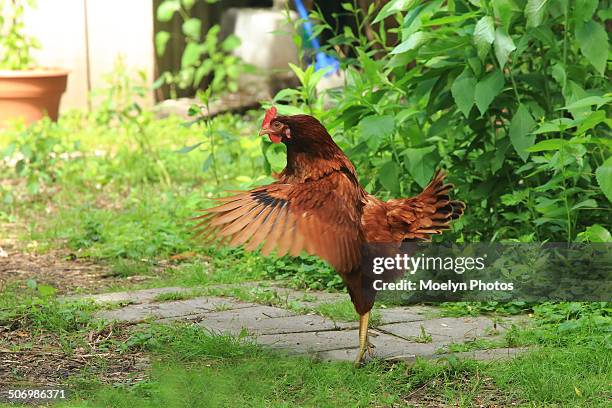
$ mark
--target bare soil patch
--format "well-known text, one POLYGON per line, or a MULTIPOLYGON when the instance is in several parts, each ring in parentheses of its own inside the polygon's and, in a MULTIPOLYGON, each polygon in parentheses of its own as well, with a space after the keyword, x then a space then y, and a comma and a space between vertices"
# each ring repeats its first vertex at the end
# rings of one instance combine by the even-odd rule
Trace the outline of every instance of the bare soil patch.
POLYGON ((66 294, 78 292, 92 293, 102 291, 106 288, 121 283, 125 285, 129 280, 112 277, 104 266, 88 261, 79 259, 73 254, 64 250, 53 250, 42 254, 27 248, 27 243, 18 240, 18 228, 15 223, 9 224, 0 224, 0 293, 7 284, 16 283, 25 286, 28 279, 34 279, 38 283, 50 285, 57 289, 59 294, 66 294))
POLYGON ((10 327, 0 326, 0 384, 6 385, 25 386, 29 385, 42 386, 62 385, 79 378, 95 378, 97 382, 108 384, 131 384, 145 379, 150 360, 144 353, 131 350, 127 352, 120 352, 115 344, 127 341, 129 334, 126 325, 113 325, 106 327, 99 332, 94 331, 84 334, 78 346, 70 347, 75 338, 68 339, 49 332, 35 332, 25 329, 12 330, 10 327))

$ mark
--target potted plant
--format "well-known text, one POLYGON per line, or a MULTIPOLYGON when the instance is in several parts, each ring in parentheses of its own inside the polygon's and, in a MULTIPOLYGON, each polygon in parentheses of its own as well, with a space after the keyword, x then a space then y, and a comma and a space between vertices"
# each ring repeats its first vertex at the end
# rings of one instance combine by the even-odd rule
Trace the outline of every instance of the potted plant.
POLYGON ((24 33, 23 14, 26 6, 33 6, 34 0, 0 0, 0 125, 11 119, 22 117, 28 124, 47 115, 53 120, 57 120, 60 100, 66 88, 68 71, 64 69, 54 68, 36 68, 31 54, 31 50, 40 46, 36 39, 24 33))

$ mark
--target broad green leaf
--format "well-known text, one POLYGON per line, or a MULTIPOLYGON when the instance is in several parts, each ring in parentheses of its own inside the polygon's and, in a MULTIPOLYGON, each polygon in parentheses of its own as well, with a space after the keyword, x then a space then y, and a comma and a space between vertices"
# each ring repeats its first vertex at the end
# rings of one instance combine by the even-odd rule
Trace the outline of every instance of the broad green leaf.
POLYGON ((476 81, 469 68, 466 68, 454 81, 451 87, 451 92, 456 104, 458 108, 467 119, 474 103, 474 97, 476 81))
POLYGON ((158 21, 162 22, 166 22, 171 20, 173 16, 176 11, 180 10, 181 5, 179 0, 165 0, 158 6, 156 14, 158 21))
POLYGON ((533 39, 533 37, 528 33, 522 35, 519 40, 515 52, 515 58, 517 58, 523 54, 529 47, 530 43, 533 39))
POLYGON ((305 71, 304 71, 298 66, 294 64, 290 63, 288 64, 291 69, 298 78, 300 82, 300 83, 304 84, 305 76, 305 71))
POLYGON ((293 98, 295 98, 301 95, 301 93, 299 90, 291 88, 285 88, 277 92, 273 99, 274 102, 283 101, 289 101, 293 98))
POLYGON ((214 68, 214 62, 210 59, 206 59, 196 70, 194 74, 193 81, 193 86, 197 88, 201 83, 204 77, 208 75, 212 72, 214 68))
POLYGON ((361 134, 361 140, 366 142, 368 146, 371 150, 376 151, 384 139, 392 135, 395 128, 395 121, 392 115, 372 115, 364 118, 360 121, 358 126, 361 134))
POLYGON ((171 36, 169 32, 163 31, 159 31, 155 36, 155 42, 156 52, 158 56, 162 56, 165 52, 167 44, 171 36))
POLYGON ((582 134, 588 130, 593 128, 599 124, 606 121, 606 112, 603 110, 597 110, 585 118, 579 125, 576 131, 577 134, 582 134))
POLYGON ((604 27, 599 23, 591 20, 576 29, 576 39, 580 47, 581 52, 585 57, 595 68, 602 76, 605 70, 609 47, 608 36, 604 27))
POLYGON ((561 87, 565 87, 567 77, 564 66, 560 63, 556 63, 556 64, 552 66, 552 68, 551 73, 553 77, 561 87))
POLYGON ((575 101, 559 109, 562 109, 570 111, 576 109, 593 106, 594 104, 598 108, 605 104, 609 102, 612 98, 608 97, 594 96, 590 96, 575 101))
POLYGON ((438 162, 436 155, 432 154, 435 150, 435 146, 428 146, 430 147, 418 148, 411 148, 405 149, 402 153, 407 159, 407 164, 410 174, 421 187, 425 187, 432 177, 438 162))
POLYGON ((386 18, 396 14, 402 11, 406 11, 412 7, 416 2, 416 0, 392 0, 383 7, 374 20, 373 23, 374 24, 379 22, 386 18))
POLYGON ((530 190, 526 189, 514 191, 510 194, 505 194, 500 197, 503 205, 509 206, 513 206, 527 201, 530 194, 530 190))
POLYGON ((38 181, 34 180, 27 184, 27 188, 30 194, 34 195, 39 193, 40 191, 40 185, 38 181))
POLYGON ((563 131, 570 128, 577 126, 577 121, 567 118, 560 118, 558 119, 554 119, 550 121, 544 123, 537 129, 532 133, 536 135, 546 133, 563 131))
POLYGON ((563 109, 567 109, 570 113, 573 118, 578 119, 588 114, 591 110, 590 105, 582 106, 583 107, 578 106, 574 107, 573 104, 576 103, 582 99, 585 99, 589 96, 582 86, 574 81, 568 77, 566 82, 566 86, 562 90, 566 105, 564 108, 558 108, 557 110, 563 109))
POLYGON ((426 21, 421 24, 421 27, 439 26, 449 24, 461 22, 475 17, 479 15, 479 12, 470 12, 472 13, 467 13, 456 15, 447 16, 426 21))
POLYGON ((284 149, 281 144, 276 144, 269 142, 265 142, 270 146, 265 150, 265 155, 273 171, 279 171, 283 169, 286 165, 286 153, 284 149))
POLYGON ((241 41, 239 37, 233 34, 231 34, 222 42, 221 46, 223 50, 223 51, 228 52, 232 51, 238 47, 241 43, 241 41))
POLYGON ((540 197, 536 199, 537 203, 534 208, 539 212, 548 216, 552 218, 562 215, 565 211, 559 203, 563 200, 560 198, 551 199, 546 197, 540 197))
POLYGON ((599 1, 597 0, 575 0, 576 5, 574 11, 574 16, 577 23, 590 21, 592 18, 594 13, 597 8, 599 1))
POLYGON ((203 50, 201 45, 190 41, 187 45, 183 53, 181 61, 181 67, 184 68, 195 65, 199 62, 200 56, 203 50))
POLYGON ((484 114, 497 95, 501 92, 504 86, 504 77, 500 70, 495 70, 487 75, 487 76, 476 84, 475 89, 475 102, 481 114, 484 114))
POLYGON ((382 186, 386 189, 393 193, 400 193, 399 176, 399 168, 397 164, 392 161, 388 161, 379 169, 379 173, 378 178, 382 186))
POLYGON ((187 67, 183 67, 178 73, 178 83, 179 87, 186 87, 190 85, 193 81, 194 76, 195 72, 195 67, 191 66, 187 67))
POLYGON ((353 4, 349 3, 342 3, 341 6, 344 10, 351 12, 355 11, 354 10, 354 8, 353 4))
MULTIPOLYGON (((612 150, 612 138, 606 137, 594 137, 590 136, 589 139, 590 137, 591 142, 604 146, 605 146, 612 150)), ((612 123, 608 123, 609 127, 612 127, 612 123)))
POLYGON ((525 9, 524 13, 527 20, 527 27, 538 27, 543 21, 547 10, 548 0, 528 0, 525 9))
POLYGON ((183 22, 182 27, 182 32, 188 37, 195 40, 199 40, 201 35, 201 21, 196 18, 189 18, 183 22))
POLYGON ((190 10, 195 4, 197 0, 181 0, 181 2, 185 8, 185 9, 190 10))
POLYGON ((561 150, 562 146, 566 144, 565 140, 556 138, 558 139, 550 139, 539 142, 532 146, 525 149, 525 151, 533 153, 533 152, 550 151, 554 151, 561 150))
MULTIPOLYGON (((360 64, 363 72, 368 80, 372 83, 378 85, 381 79, 380 72, 380 67, 379 62, 370 57, 366 52, 362 50, 358 50, 358 55, 360 64)), ((317 72, 324 72, 321 70, 317 72)))
POLYGON ((593 199, 588 199, 583 201, 572 206, 571 210, 575 210, 583 208, 596 208, 597 206, 597 202, 593 199))
POLYGON ((580 242, 587 242, 608 243, 612 243, 612 235, 607 229, 597 223, 586 228, 586 230, 578 234, 577 237, 580 242))
POLYGON ((187 116, 193 116, 198 115, 202 112, 202 108, 200 105, 196 104, 191 104, 191 105, 188 110, 187 114, 189 115, 187 116))
POLYGON ((511 21, 513 16, 513 13, 522 11, 518 7, 513 0, 493 0, 492 2, 495 18, 501 22, 503 28, 507 31, 509 30, 511 21))
POLYGON ((514 148, 523 161, 527 161, 529 153, 526 149, 532 146, 535 140, 535 136, 530 133, 533 128, 536 124, 525 105, 520 104, 510 123, 509 134, 511 142, 514 148))
POLYGON ((482 73, 483 67, 482 61, 477 57, 470 57, 468 58, 467 59, 467 63, 477 77, 480 77, 482 73))
POLYGON ((495 38, 494 49, 496 57, 502 69, 506 63, 511 52, 516 49, 514 42, 505 29, 501 28, 497 28, 495 32, 495 38))
POLYGON ((602 165, 598 167, 595 173, 597 181, 604 194, 611 203, 612 201, 612 157, 609 157, 602 165))
POLYGON ((489 50, 491 45, 495 39, 495 34, 494 21, 492 17, 488 16, 483 16, 477 23, 475 27, 473 37, 477 52, 482 61, 486 56, 489 50))
POLYGON ((56 288, 50 285, 44 284, 41 284, 37 285, 37 290, 42 297, 48 297, 53 295, 57 292, 56 288))
POLYGON ((417 31, 409 36, 407 39, 394 48, 391 52, 391 54, 398 54, 406 52, 417 48, 424 44, 430 37, 429 34, 421 31, 417 31))
POLYGON ((505 160, 506 152, 508 150, 510 143, 507 137, 501 140, 497 141, 495 148, 494 156, 490 164, 491 170, 494 175, 497 171, 501 169, 505 160))

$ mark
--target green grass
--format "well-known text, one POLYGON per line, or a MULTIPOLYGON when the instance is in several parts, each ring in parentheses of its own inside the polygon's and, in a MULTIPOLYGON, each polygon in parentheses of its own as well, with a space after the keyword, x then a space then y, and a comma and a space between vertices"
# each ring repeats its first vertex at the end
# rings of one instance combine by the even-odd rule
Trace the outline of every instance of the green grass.
POLYGON ((504 339, 496 340, 492 340, 483 338, 479 338, 474 340, 470 340, 462 343, 452 343, 441 349, 436 352, 439 353, 452 353, 467 352, 477 350, 484 350, 488 349, 506 347, 508 346, 508 342, 504 339))
POLYGON ((40 297, 34 294, 26 292, 16 292, 20 294, 3 292, 0 296, 0 303, 8 306, 0 308, 0 325, 12 327, 22 327, 27 329, 44 330, 60 334, 66 334, 86 329, 98 325, 93 319, 92 314, 101 307, 87 300, 61 301, 53 297, 40 297), (18 301, 14 300, 15 296, 25 296, 18 301))
POLYGON ((514 315, 527 312, 531 310, 532 304, 522 301, 501 302, 493 301, 487 302, 444 302, 439 305, 442 311, 441 315, 448 317, 476 316, 485 314, 500 315, 514 315))
POLYGON ((172 301, 185 300, 193 298, 200 295, 196 290, 191 292, 170 292, 158 294, 154 299, 155 302, 163 302, 172 301))
POLYGON ((152 326, 144 331, 133 335, 127 343, 132 347, 142 348, 158 356, 149 380, 135 387, 120 389, 105 386, 102 390, 77 392, 75 400, 65 406, 137 406, 202 407, 235 405, 283 407, 288 406, 365 406, 398 404, 418 388, 430 386, 429 395, 449 403, 463 402, 459 406, 473 406, 475 399, 491 393, 509 405, 511 401, 527 401, 538 402, 538 406, 604 406, 609 393, 611 353, 587 348, 574 351, 556 348, 540 348, 508 362, 480 363, 467 360, 447 359, 437 362, 419 360, 411 366, 400 363, 390 365, 376 360, 361 369, 354 369, 350 363, 325 363, 303 357, 289 357, 267 351, 244 339, 210 334, 201 328, 193 325, 170 326, 152 326), (483 378, 492 378, 493 382, 486 384, 483 378))
POLYGON ((415 336, 409 337, 410 340, 419 343, 425 344, 430 343, 433 341, 432 336, 428 333, 427 333, 425 328, 421 323, 420 327, 420 331, 418 336, 415 336))
POLYGON ((282 307, 300 313, 305 313, 308 311, 298 301, 290 300, 279 292, 276 288, 258 285, 248 286, 244 285, 242 286, 211 287, 203 288, 203 292, 208 295, 217 296, 227 296, 236 298, 246 302, 252 302, 265 305, 282 307))
MULTIPOLYGON (((359 317, 347 294, 347 299, 336 302, 322 303, 313 308, 313 311, 321 315, 329 318, 335 321, 348 322, 355 322, 359 321, 359 317)), ((376 308, 372 309, 369 323, 372 327, 380 324, 381 318, 380 314, 376 308)))
POLYGON ((610 387, 612 380, 612 353, 609 348, 591 347, 555 348, 546 347, 519 357, 504 364, 493 366, 490 372, 501 387, 519 393, 525 400, 538 402, 544 404, 555 403, 560 406, 605 407, 609 405, 612 394, 610 387))
POLYGON ((152 371, 151 379, 144 384, 128 389, 107 388, 92 394, 77 394, 77 400, 65 406, 109 406, 118 407, 134 405, 142 406, 199 407, 232 406, 267 406, 276 407, 303 406, 322 407, 387 405, 399 402, 415 388, 435 378, 445 378, 445 387, 455 395, 466 394, 462 380, 480 369, 476 363, 434 364, 420 361, 412 367, 401 364, 391 365, 375 361, 361 369, 355 369, 351 363, 325 363, 303 357, 287 357, 267 351, 243 339, 226 336, 212 335, 197 326, 187 325, 171 326, 153 326, 128 341, 134 347, 141 347, 155 354, 159 352, 159 359, 152 371))

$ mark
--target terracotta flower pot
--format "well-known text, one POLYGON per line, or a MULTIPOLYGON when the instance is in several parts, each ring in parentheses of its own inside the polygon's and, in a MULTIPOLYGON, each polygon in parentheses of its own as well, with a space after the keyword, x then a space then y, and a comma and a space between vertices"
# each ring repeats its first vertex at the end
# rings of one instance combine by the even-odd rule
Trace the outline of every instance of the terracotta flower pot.
POLYGON ((53 121, 57 120, 60 101, 62 95, 66 89, 68 70, 54 68, 48 69, 39 69, 15 71, 11 70, 0 70, 0 127, 9 120, 23 117, 27 124, 40 119, 44 116, 49 116, 53 121))

